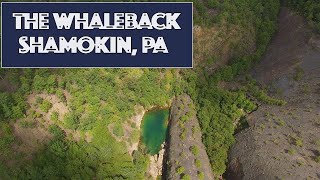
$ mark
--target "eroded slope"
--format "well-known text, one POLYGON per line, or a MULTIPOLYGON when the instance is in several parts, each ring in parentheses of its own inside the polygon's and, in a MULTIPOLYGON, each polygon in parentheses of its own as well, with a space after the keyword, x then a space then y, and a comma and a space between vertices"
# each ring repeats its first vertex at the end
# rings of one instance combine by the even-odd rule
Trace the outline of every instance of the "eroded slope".
POLYGON ((318 45, 320 40, 307 26, 302 18, 286 9, 281 10, 279 24, 279 31, 274 38, 268 50, 266 55, 255 69, 253 75, 262 85, 267 86, 272 94, 287 101, 287 105, 281 107, 262 104, 256 111, 248 116, 250 127, 236 135, 237 141, 231 149, 229 160, 229 169, 226 175, 227 179, 320 179, 320 104, 320 98, 319 94, 320 86, 320 53, 318 45))

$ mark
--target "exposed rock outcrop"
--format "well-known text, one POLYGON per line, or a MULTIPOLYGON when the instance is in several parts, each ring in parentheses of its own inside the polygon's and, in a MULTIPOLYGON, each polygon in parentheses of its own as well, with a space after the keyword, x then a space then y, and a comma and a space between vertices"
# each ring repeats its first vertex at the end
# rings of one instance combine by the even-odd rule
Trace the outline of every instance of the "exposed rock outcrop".
POLYGON ((151 175, 153 179, 155 179, 159 176, 162 176, 163 165, 163 161, 165 150, 165 144, 164 142, 161 146, 161 149, 158 154, 151 156, 150 157, 149 171, 148 171, 150 175, 151 175))
POLYGON ((195 108, 193 103, 191 99, 188 95, 181 95, 176 98, 173 102, 171 109, 170 115, 169 130, 168 140, 167 141, 168 145, 167 150, 165 156, 165 162, 166 162, 164 171, 165 171, 163 178, 171 180, 179 179, 183 177, 188 177, 191 179, 204 179, 213 180, 214 178, 208 156, 207 157, 206 151, 201 139, 201 133, 198 121, 196 117, 195 108))

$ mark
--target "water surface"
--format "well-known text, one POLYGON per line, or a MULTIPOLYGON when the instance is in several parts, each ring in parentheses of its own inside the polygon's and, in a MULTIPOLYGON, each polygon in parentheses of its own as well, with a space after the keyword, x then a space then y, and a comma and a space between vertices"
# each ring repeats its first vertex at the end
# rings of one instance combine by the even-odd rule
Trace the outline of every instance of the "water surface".
POLYGON ((145 145, 147 149, 149 154, 153 155, 158 154, 161 148, 161 144, 165 141, 167 128, 169 114, 169 110, 167 109, 157 109, 155 110, 149 111, 144 115, 142 125, 142 140, 145 145))

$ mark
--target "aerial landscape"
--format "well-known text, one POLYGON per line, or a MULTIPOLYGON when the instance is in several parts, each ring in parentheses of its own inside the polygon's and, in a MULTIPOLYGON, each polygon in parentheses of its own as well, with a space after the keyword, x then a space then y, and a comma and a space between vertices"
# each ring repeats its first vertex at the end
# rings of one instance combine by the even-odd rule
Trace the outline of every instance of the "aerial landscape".
POLYGON ((82 179, 177 180, 202 180, 225 179, 229 180, 320 179, 320 16, 320 1, 314 0, 193 0, 193 7, 193 69, 128 68, 30 69, 0 69, 0 179, 82 179))

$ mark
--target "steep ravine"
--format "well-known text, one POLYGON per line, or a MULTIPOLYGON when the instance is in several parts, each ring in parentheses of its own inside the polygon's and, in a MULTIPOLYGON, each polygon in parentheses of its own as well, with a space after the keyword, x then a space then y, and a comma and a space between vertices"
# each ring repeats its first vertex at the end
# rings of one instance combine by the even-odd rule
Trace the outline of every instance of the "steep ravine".
POLYGON ((253 77, 263 86, 268 87, 270 94, 288 102, 285 106, 276 106, 261 104, 257 110, 248 116, 249 128, 242 131, 236 135, 236 142, 231 149, 229 155, 229 163, 228 170, 225 177, 231 180, 243 179, 247 180, 292 179, 320 179, 320 165, 319 161, 320 157, 320 96, 319 92, 320 86, 320 45, 320 40, 319 35, 315 34, 302 17, 283 7, 279 16, 279 30, 275 35, 264 57, 252 72, 253 77))

